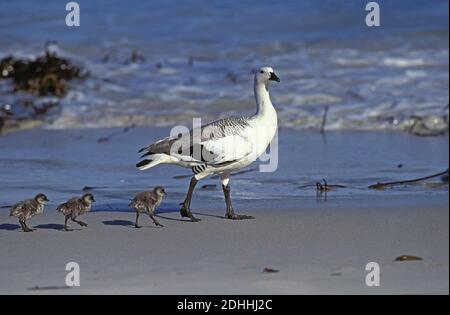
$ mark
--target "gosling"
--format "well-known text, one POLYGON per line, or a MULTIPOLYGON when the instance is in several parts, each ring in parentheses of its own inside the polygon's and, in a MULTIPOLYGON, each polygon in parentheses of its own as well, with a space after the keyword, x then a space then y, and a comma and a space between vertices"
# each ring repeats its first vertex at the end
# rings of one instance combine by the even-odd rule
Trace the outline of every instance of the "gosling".
POLYGON ((57 212, 60 212, 64 214, 65 218, 64 231, 70 231, 68 224, 69 219, 83 227, 87 227, 89 225, 84 222, 76 219, 80 216, 90 211, 93 203, 96 201, 93 195, 89 193, 84 195, 80 198, 76 197, 69 200, 65 203, 62 204, 57 207, 57 212))
POLYGON ((149 215, 155 225, 162 227, 164 226, 158 222, 154 217, 155 211, 161 204, 166 193, 165 189, 161 186, 157 186, 153 191, 143 192, 137 194, 130 204, 128 205, 136 211, 136 215, 135 228, 142 228, 139 224, 139 217, 141 213, 145 213, 149 215))
POLYGON ((39 193, 41 194, 36 195, 34 199, 25 200, 13 206, 10 215, 12 217, 18 218, 22 229, 25 232, 31 232, 35 230, 30 228, 29 228, 26 223, 27 220, 35 216, 43 213, 45 204, 50 201, 45 194, 39 193))

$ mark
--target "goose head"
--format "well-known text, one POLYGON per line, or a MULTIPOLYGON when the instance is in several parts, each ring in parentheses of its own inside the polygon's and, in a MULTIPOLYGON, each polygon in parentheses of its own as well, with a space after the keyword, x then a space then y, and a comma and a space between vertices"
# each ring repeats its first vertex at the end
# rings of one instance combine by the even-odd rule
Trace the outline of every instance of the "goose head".
POLYGON ((261 67, 256 71, 255 76, 255 82, 260 83, 264 83, 262 84, 268 85, 271 81, 280 82, 279 78, 275 73, 272 67, 261 67))

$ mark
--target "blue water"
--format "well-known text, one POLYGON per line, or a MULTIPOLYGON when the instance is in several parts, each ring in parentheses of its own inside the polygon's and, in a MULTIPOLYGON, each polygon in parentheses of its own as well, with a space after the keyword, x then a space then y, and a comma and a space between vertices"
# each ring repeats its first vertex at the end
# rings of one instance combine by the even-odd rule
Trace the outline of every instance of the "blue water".
MULTIPOLYGON (((442 0, 420 1, 414 0, 378 1, 381 7, 382 19, 382 28, 368 30, 364 23, 365 14, 364 7, 369 1, 362 0, 304 1, 286 0, 279 2, 268 0, 219 1, 201 0, 180 1, 170 0, 154 0, 150 1, 124 0, 95 1, 85 0, 76 1, 80 4, 82 14, 81 27, 75 30, 66 28, 64 22, 66 1, 54 1, 18 0, 20 1, 2 1, 0 9, 2 35, 8 35, 16 41, 40 45, 46 40, 53 39, 72 45, 95 44, 103 44, 117 40, 125 40, 137 45, 156 46, 164 52, 187 51, 203 46, 219 49, 231 50, 233 46, 247 47, 251 45, 274 42, 283 43, 293 43, 304 40, 344 40, 375 36, 390 36, 407 33, 448 31, 448 1, 442 0)), ((9 42, 9 46, 14 46, 16 42, 9 42)))
MULTIPOLYGON (((90 69, 91 75, 89 81, 72 83, 72 90, 62 101, 63 110, 46 121, 46 126, 56 128, 85 127, 108 127, 134 125, 169 125, 187 122, 194 116, 203 116, 207 120, 254 110, 252 91, 252 71, 261 65, 271 64, 282 79, 282 84, 273 87, 272 96, 280 114, 280 125, 297 129, 318 129, 325 106, 330 106, 328 129, 377 130, 381 129, 408 130, 414 122, 414 116, 430 118, 431 127, 441 128, 448 122, 449 82, 448 0, 412 0, 378 1, 381 8, 381 28, 368 28, 365 24, 365 0, 294 1, 251 0, 237 1, 209 1, 205 0, 183 1, 166 0, 142 1, 95 1, 81 0, 81 25, 78 29, 65 26, 65 1, 0 1, 0 57, 11 54, 33 58, 42 51, 47 40, 56 41, 59 53, 90 69), (142 62, 128 63, 133 50, 146 59, 142 62)), ((0 105, 13 105, 28 95, 9 95, 6 83, 0 81, 0 105)))

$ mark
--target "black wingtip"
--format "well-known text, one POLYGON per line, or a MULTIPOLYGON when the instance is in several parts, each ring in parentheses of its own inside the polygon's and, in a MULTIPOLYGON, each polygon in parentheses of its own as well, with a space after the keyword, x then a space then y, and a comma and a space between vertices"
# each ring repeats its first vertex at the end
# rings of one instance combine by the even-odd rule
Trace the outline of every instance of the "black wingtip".
POLYGON ((139 168, 144 166, 152 162, 151 160, 147 159, 144 160, 136 164, 136 167, 139 168))
POLYGON ((140 157, 141 159, 151 155, 154 154, 152 152, 148 152, 144 154, 140 157))

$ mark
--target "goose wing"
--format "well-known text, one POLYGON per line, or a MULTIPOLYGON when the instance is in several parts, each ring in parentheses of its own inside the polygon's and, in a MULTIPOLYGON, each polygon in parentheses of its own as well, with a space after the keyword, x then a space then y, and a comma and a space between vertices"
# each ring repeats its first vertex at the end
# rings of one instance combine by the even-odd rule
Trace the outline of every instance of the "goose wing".
POLYGON ((182 134, 175 137, 168 137, 138 151, 143 154, 142 158, 156 154, 166 154, 177 158, 184 162, 195 164, 205 164, 213 166, 220 166, 237 161, 250 154, 253 149, 253 144, 249 138, 249 132, 250 126, 248 118, 229 118, 216 121, 196 129, 190 131, 189 134, 182 134))

